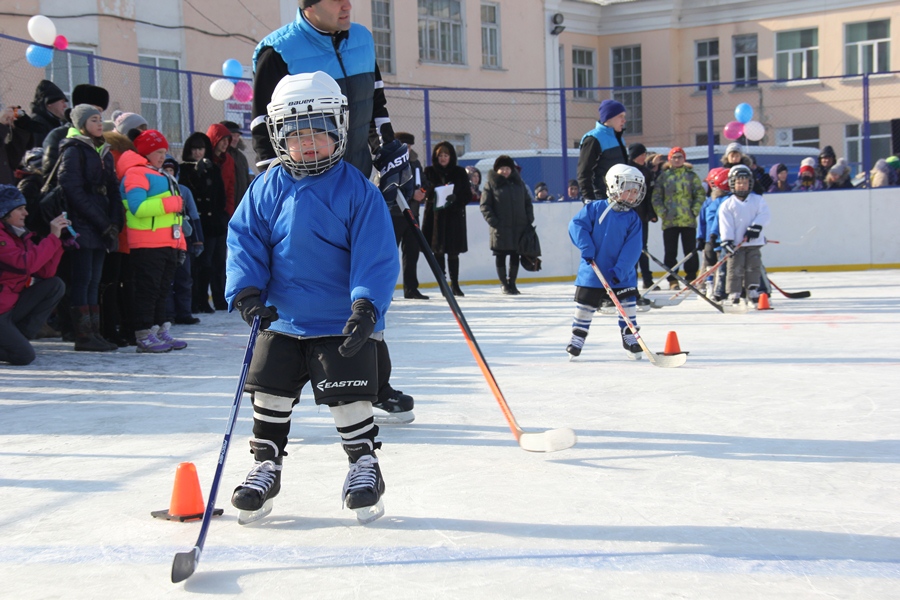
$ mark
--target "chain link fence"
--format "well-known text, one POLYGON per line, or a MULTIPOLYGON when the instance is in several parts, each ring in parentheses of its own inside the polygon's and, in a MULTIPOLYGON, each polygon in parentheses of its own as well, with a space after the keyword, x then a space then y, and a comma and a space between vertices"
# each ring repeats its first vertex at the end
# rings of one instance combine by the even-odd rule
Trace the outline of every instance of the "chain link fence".
MULTIPOLYGON (((870 75, 819 78, 807 80, 688 84, 626 88, 557 89, 385 88, 394 129, 414 133, 424 163, 430 159, 430 148, 442 139, 454 143, 462 160, 510 151, 539 151, 570 158, 553 175, 564 190, 566 177, 573 178, 579 140, 595 125, 599 101, 614 97, 628 107, 627 143, 639 142, 651 149, 665 150, 675 145, 684 147, 708 167, 717 165, 727 140, 723 135, 723 126, 734 119, 735 106, 747 102, 754 110, 753 118, 765 127, 765 136, 758 141, 738 140, 749 147, 760 146, 759 164, 767 169, 777 153, 771 148, 809 148, 812 156, 825 146, 832 146, 838 157, 845 157, 855 173, 867 173, 876 161, 898 151, 900 133, 895 131, 892 147, 891 122, 899 129, 900 71, 870 75)), ((29 108, 36 84, 43 78, 54 80, 68 95, 77 83, 91 83, 108 88, 112 100, 106 118, 115 110, 141 113, 153 127, 162 131, 179 154, 182 141, 193 131, 205 131, 210 124, 226 119, 239 123, 248 134, 252 111, 249 102, 213 100, 208 89, 221 75, 178 70, 176 59, 141 57, 137 64, 75 51, 55 51, 53 62, 45 68, 34 68, 24 58, 29 41, 0 34, 0 102, 29 108)))

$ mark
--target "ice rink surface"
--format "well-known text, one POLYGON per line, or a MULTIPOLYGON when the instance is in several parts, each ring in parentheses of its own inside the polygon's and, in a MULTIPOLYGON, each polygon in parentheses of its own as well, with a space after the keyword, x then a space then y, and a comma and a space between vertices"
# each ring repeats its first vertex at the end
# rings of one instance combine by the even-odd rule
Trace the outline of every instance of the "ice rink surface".
POLYGON ((388 339, 394 364, 393 385, 416 397, 415 423, 382 427, 380 460, 387 485, 385 517, 361 527, 339 499, 347 465, 328 411, 314 407, 308 387, 296 409, 281 490, 271 516, 251 526, 238 526, 229 495, 253 464, 247 445, 252 420, 248 397, 244 398, 217 503, 226 513, 213 521, 198 570, 185 584, 169 581, 173 555, 192 548, 201 526, 153 519, 149 512, 168 507, 177 463, 195 463, 206 499, 214 473, 249 330, 236 314, 203 315, 202 325, 172 328, 190 348, 160 356, 139 355, 131 348, 108 354, 76 353, 60 340, 37 341, 38 361, 27 367, 0 366, 0 567, 3 599, 305 598, 416 599, 699 598, 890 599, 900 594, 900 270, 839 273, 772 273, 775 282, 786 291, 811 290, 812 298, 792 301, 775 292, 772 311, 723 316, 699 299, 637 315, 649 349, 662 352, 668 331, 675 331, 690 359, 677 370, 626 360, 614 317, 597 314, 581 358, 570 363, 564 350, 570 334, 573 286, 566 284, 523 284, 521 297, 501 296, 498 286, 467 286, 460 304, 520 426, 529 431, 571 426, 580 439, 574 448, 550 454, 527 453, 518 447, 453 318, 433 288, 431 301, 395 300, 388 317, 388 339))

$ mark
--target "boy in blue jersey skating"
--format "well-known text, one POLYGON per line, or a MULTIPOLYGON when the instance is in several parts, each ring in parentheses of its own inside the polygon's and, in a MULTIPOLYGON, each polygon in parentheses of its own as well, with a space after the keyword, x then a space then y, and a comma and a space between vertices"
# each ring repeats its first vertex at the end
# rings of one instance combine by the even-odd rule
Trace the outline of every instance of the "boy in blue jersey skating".
POLYGON ((252 183, 229 224, 226 298, 249 324, 258 315, 262 325, 244 389, 252 395, 254 422, 250 446, 257 463, 231 497, 233 505, 242 510, 242 523, 260 518, 271 510, 271 499, 278 495, 293 406, 298 402, 301 390, 309 381, 316 404, 329 408, 351 465, 343 487, 344 501, 364 524, 384 514, 381 498, 385 488, 375 451, 380 447, 372 409, 379 387, 375 341, 380 337, 400 269, 390 216, 381 193, 358 169, 341 160, 347 144, 348 103, 334 79, 322 72, 286 76, 278 85, 267 108, 267 127, 278 158, 252 183))
MULTIPOLYGON (((574 216, 569 225, 569 236, 579 250, 582 258, 575 283, 576 287, 575 298, 576 306, 571 339, 567 349, 570 359, 580 355, 594 314, 604 300, 609 300, 607 292, 589 264, 592 260, 603 274, 631 321, 637 326, 636 315, 637 280, 635 266, 642 251, 642 228, 639 216, 632 209, 642 201, 646 190, 644 175, 635 167, 620 164, 611 166, 604 179, 608 199, 588 203, 574 216)), ((630 358, 637 360, 642 357, 642 349, 620 314, 618 322, 623 344, 630 358)))

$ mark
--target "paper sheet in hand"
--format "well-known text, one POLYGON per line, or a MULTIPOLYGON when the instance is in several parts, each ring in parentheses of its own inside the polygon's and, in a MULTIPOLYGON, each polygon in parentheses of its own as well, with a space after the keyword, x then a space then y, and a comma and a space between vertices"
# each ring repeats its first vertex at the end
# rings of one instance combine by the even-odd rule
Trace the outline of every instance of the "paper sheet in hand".
POLYGON ((447 198, 453 193, 454 185, 452 184, 446 184, 448 185, 440 186, 435 188, 436 197, 435 202, 435 209, 441 209, 446 206, 447 198))

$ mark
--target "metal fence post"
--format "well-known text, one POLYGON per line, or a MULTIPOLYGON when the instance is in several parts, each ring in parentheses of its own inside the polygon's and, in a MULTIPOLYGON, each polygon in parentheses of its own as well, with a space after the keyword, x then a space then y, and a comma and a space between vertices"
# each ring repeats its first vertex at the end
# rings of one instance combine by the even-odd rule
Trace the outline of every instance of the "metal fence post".
POLYGON ((187 74, 187 88, 188 110, 188 121, 189 129, 188 136, 195 131, 194 104, 192 74, 188 72, 187 74))
POLYGON ((424 110, 425 141, 426 159, 426 165, 431 166, 431 139, 430 106, 430 94, 428 89, 425 89, 423 94, 424 110))
MULTIPOLYGON (((567 156, 568 158, 567 123, 565 88, 560 88, 559 92, 560 96, 561 143, 562 168, 563 180, 563 184, 562 189, 565 190, 564 194, 568 194, 568 187, 569 173, 567 156)), ((567 197, 564 195, 563 198, 567 197)))
POLYGON ((862 91, 863 91, 862 102, 863 106, 862 133, 863 137, 862 144, 862 162, 865 175, 866 188, 870 186, 870 171, 872 167, 871 155, 870 124, 870 91, 869 87, 870 83, 869 77, 869 73, 864 73, 862 91))
POLYGON ((94 56, 88 53, 87 55, 88 73, 89 83, 92 85, 96 85, 96 78, 95 71, 94 56))
POLYGON ((709 170, 714 167, 715 153, 714 147, 715 143, 714 132, 713 96, 712 91, 712 85, 706 85, 707 133, 708 163, 709 170))

